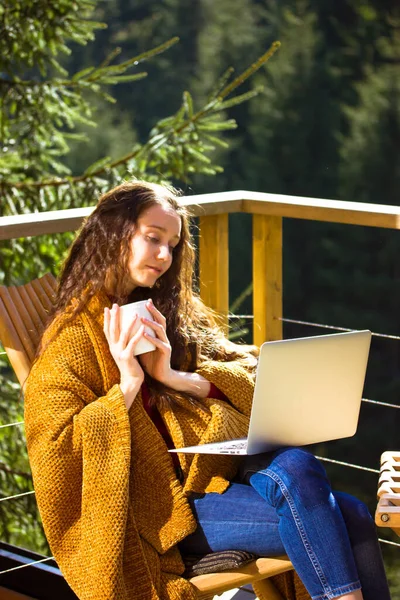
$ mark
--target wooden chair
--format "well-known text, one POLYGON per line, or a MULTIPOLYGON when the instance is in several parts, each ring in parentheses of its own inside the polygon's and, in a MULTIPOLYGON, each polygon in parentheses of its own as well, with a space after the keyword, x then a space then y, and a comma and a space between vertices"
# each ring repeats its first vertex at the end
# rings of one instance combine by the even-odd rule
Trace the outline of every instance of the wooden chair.
POLYGON ((36 351, 40 335, 46 322, 48 313, 52 305, 57 282, 52 274, 48 273, 42 277, 21 286, 0 286, 0 339, 8 356, 11 365, 22 387, 29 373, 36 351))
MULTIPOLYGON (((51 274, 47 274, 25 285, 8 287, 0 286, 0 339, 22 387, 29 373, 31 365, 35 355, 40 334, 45 324, 49 310, 52 306, 56 284, 55 278, 51 274)), ((256 594, 260 600, 284 600, 277 588, 268 578, 293 570, 293 566, 286 556, 272 559, 260 558, 234 570, 196 576, 190 579, 193 585, 197 588, 199 600, 208 600, 221 593, 251 583, 256 594)))
POLYGON ((381 459, 381 465, 378 492, 378 503, 375 515, 375 521, 378 526, 391 528, 400 536, 400 452, 388 451, 382 454, 381 459))

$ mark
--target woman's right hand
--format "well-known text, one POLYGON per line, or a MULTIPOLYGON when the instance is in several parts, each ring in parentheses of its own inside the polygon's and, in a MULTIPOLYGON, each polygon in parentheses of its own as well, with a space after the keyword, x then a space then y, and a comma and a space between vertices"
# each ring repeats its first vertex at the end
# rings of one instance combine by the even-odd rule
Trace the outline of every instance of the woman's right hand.
POLYGON ((135 345, 142 338, 144 330, 143 324, 133 336, 131 335, 136 318, 127 330, 120 331, 120 321, 119 306, 113 303, 112 309, 104 308, 104 333, 109 345, 110 351, 115 361, 120 372, 120 387, 125 399, 125 404, 129 410, 144 380, 144 373, 137 359, 133 354, 135 345))

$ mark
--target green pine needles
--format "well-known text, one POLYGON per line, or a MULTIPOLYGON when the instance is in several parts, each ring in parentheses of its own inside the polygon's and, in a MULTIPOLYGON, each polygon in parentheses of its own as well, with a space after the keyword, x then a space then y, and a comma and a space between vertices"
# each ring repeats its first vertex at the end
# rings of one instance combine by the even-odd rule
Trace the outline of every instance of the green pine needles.
POLYGON ((123 61, 118 61, 120 49, 116 47, 101 64, 85 68, 73 74, 68 73, 62 63, 62 56, 71 52, 70 45, 84 45, 94 39, 95 31, 106 26, 89 18, 96 5, 95 0, 87 0, 78 3, 71 0, 59 0, 51 3, 51 9, 45 1, 7 1, 0 9, 0 126, 1 138, 0 159, 1 215, 86 205, 94 202, 95 195, 124 179, 132 177, 185 182, 194 174, 214 175, 222 169, 213 162, 212 154, 217 146, 226 147, 226 142, 220 138, 221 132, 237 127, 235 121, 224 118, 224 111, 257 95, 261 88, 233 96, 234 92, 270 58, 279 46, 278 41, 243 73, 231 81, 232 69, 228 71, 215 88, 206 105, 195 111, 191 95, 185 90, 181 106, 175 114, 158 122, 150 132, 147 141, 135 145, 119 158, 103 157, 74 177, 63 159, 68 154, 70 139, 83 139, 83 134, 74 131, 77 124, 95 125, 93 97, 98 96, 110 102, 116 102, 109 90, 115 85, 139 80, 148 75, 141 68, 143 62, 167 50, 180 40, 175 37, 148 51, 123 61))

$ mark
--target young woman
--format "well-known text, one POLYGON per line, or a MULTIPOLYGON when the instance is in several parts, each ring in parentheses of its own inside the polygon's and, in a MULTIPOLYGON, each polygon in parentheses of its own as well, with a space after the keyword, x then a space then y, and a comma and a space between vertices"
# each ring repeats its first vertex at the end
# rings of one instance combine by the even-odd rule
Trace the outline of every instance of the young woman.
POLYGON ((351 496, 332 492, 323 468, 312 455, 300 449, 283 449, 241 462, 237 457, 201 455, 171 455, 167 449, 246 436, 254 382, 255 348, 234 345, 224 337, 210 312, 192 290, 194 259, 186 212, 173 189, 139 181, 119 185, 103 196, 77 236, 62 270, 53 314, 26 385, 25 396, 27 441, 37 498, 50 548, 69 584, 81 600, 189 600, 195 597, 191 584, 181 576, 184 570, 181 553, 200 553, 230 549, 246 550, 265 556, 288 554, 313 600, 388 600, 389 593, 373 523, 364 505, 351 496), (119 328, 119 305, 147 298, 153 320, 143 320, 137 333, 119 328), (155 351, 135 357, 132 351, 143 336, 152 341, 155 351), (146 336, 144 325, 151 327, 157 337, 146 336))

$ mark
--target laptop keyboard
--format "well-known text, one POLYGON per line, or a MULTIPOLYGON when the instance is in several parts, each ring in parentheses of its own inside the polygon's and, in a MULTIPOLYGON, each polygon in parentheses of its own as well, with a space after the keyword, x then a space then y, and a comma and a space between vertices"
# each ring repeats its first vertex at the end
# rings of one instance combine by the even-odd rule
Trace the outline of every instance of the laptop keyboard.
POLYGON ((241 441, 233 442, 228 444, 224 444, 220 449, 221 454, 222 453, 226 453, 231 454, 238 452, 247 448, 247 440, 243 440, 241 441))

